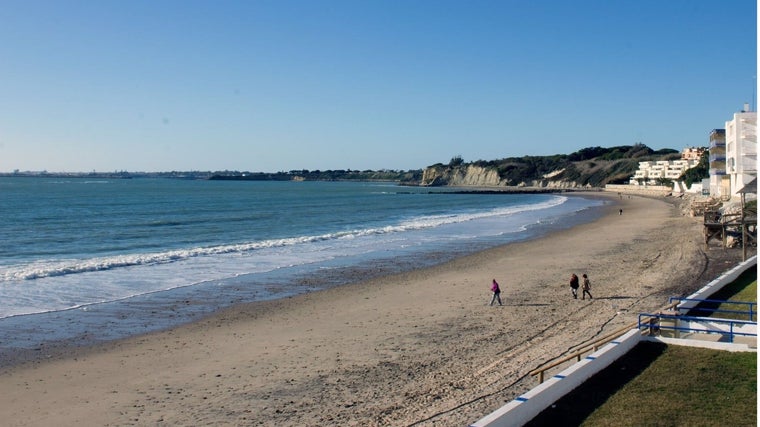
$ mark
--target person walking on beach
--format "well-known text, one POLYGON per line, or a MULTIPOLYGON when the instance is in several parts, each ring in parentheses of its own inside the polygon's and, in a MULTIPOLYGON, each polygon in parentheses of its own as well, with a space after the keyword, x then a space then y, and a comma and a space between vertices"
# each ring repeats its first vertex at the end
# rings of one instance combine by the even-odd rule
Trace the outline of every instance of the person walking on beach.
POLYGON ((588 278, 587 274, 584 273, 582 276, 583 277, 582 292, 582 299, 585 300, 585 295, 588 294, 589 298, 593 300, 593 297, 590 292, 590 282, 588 278))
POLYGON ((502 302, 500 298, 500 288, 498 283, 494 278, 492 282, 491 290, 493 294, 491 301, 489 305, 493 305, 495 301, 498 301, 498 303, 501 307, 502 303, 502 302))
POLYGON ((579 287, 579 279, 577 275, 573 273, 571 276, 570 283, 571 291, 574 299, 577 299, 577 291, 579 287))

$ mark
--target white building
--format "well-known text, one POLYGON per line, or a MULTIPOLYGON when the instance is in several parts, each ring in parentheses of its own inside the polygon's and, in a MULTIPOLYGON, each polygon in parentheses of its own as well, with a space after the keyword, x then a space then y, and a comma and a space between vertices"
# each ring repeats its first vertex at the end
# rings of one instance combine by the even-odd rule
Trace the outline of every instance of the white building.
POLYGON ((710 134, 709 155, 709 194, 716 198, 730 197, 730 180, 726 172, 726 144, 725 129, 713 129, 710 134))
POLYGON ((629 181, 629 185, 659 185, 658 179, 668 179, 675 182, 685 171, 698 165, 700 159, 681 159, 670 161, 645 161, 639 162, 639 168, 634 175, 629 181))
MULTIPOLYGON (((738 191, 757 177, 757 113, 749 111, 749 105, 745 104, 744 110, 734 114, 733 119, 725 122, 726 160, 726 174, 729 178, 730 186, 730 198, 740 198, 738 191)), ((725 198, 729 195, 720 195, 725 198)))

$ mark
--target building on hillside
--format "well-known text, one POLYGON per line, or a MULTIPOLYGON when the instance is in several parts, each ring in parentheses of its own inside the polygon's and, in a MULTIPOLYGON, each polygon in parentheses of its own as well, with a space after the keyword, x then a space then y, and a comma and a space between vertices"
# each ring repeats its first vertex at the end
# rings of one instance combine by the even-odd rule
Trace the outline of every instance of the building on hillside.
POLYGON ((730 185, 729 195, 720 194, 722 198, 740 198, 739 191, 757 177, 757 116, 756 112, 749 111, 749 105, 745 104, 743 110, 734 114, 733 119, 725 122, 726 162, 726 173, 729 177, 730 185))
POLYGON ((709 192, 713 197, 720 198, 724 195, 730 195, 730 180, 726 173, 726 140, 725 129, 714 129, 710 132, 709 141, 709 192))
POLYGON ((686 160, 695 160, 698 162, 704 154, 707 149, 704 147, 688 147, 683 150, 681 155, 681 159, 686 160))
POLYGON ((669 161, 665 160, 659 161, 645 161, 639 162, 639 168, 634 175, 629 181, 629 185, 661 185, 662 181, 666 179, 673 181, 677 180, 685 171, 698 165, 699 158, 689 160, 685 159, 669 161))

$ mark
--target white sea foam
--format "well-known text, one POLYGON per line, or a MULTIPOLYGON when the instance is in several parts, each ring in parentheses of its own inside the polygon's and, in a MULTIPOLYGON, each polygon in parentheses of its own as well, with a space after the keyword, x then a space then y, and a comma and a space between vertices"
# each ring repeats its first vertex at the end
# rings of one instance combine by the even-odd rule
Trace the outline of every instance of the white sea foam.
POLYGON ((392 225, 374 228, 359 229, 311 236, 302 236, 237 244, 190 248, 151 253, 128 254, 106 257, 49 261, 39 261, 23 265, 14 265, 0 268, 0 279, 6 281, 29 280, 116 269, 126 267, 172 263, 197 257, 250 252, 270 248, 285 247, 325 241, 351 239, 368 236, 408 232, 427 229, 477 220, 507 216, 522 212, 541 210, 560 205, 566 201, 566 197, 557 197, 538 204, 513 206, 485 211, 474 211, 470 213, 450 214, 417 217, 392 225))
MULTIPOLYGON (((255 295, 274 292, 267 288, 248 288, 263 274, 276 274, 278 284, 297 274, 304 274, 326 268, 350 266, 367 260, 413 254, 418 250, 435 250, 460 247, 478 239, 500 237, 493 241, 499 243, 511 240, 502 236, 513 234, 519 237, 528 226, 544 219, 564 215, 589 204, 557 195, 519 205, 491 208, 477 206, 467 209, 459 205, 458 210, 440 214, 399 217, 392 221, 367 221, 367 227, 230 244, 201 246, 152 252, 126 253, 111 256, 25 261, 0 266, 0 318, 25 314, 72 309, 180 288, 195 287, 200 284, 223 285, 233 283, 255 299, 255 295)), ((448 210, 437 197, 450 197, 436 195, 437 211, 442 212, 448 210)), ((432 211, 426 204, 421 211, 432 211)), ((361 219, 351 224, 362 224, 361 219)))

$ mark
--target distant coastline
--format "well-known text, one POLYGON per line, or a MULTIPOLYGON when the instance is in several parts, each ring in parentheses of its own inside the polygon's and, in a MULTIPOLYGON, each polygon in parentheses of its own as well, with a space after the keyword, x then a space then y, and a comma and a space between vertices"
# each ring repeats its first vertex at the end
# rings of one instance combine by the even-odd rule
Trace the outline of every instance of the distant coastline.
POLYGON ((212 174, 209 172, 57 172, 35 171, 29 171, 6 173, 0 172, 0 177, 37 178, 87 178, 110 179, 154 178, 198 179, 207 179, 212 174))
MULTIPOLYGON (((600 189, 609 184, 627 184, 638 169, 640 162, 652 162, 679 159, 682 155, 679 151, 671 149, 654 150, 641 143, 632 145, 611 147, 588 147, 567 155, 510 157, 491 161, 480 160, 467 163, 460 156, 456 156, 447 164, 438 163, 421 169, 399 170, 384 169, 374 170, 357 170, 349 169, 323 170, 293 169, 288 171, 266 172, 254 172, 237 170, 140 172, 119 171, 107 172, 69 172, 27 171, 15 170, 11 173, 0 173, 0 177, 25 177, 111 179, 154 178, 225 181, 341 181, 394 182, 400 185, 430 187, 465 187, 469 190, 480 188, 524 192, 535 192, 536 188, 543 192, 561 192, 565 189, 600 189)), ((707 175, 706 156, 701 172, 695 171, 700 179, 707 175)))
POLYGON ((286 172, 276 172, 272 173, 262 172, 216 171, 180 171, 158 172, 129 172, 125 171, 107 172, 63 172, 29 171, 0 172, 0 177, 37 178, 59 178, 76 179, 80 178, 97 179, 165 178, 170 179, 245 181, 336 181, 341 180, 364 181, 390 181, 404 183, 418 183, 422 175, 422 169, 405 171, 385 170, 374 171, 370 170, 361 171, 351 170, 317 170, 313 171, 305 170, 297 170, 286 172))
MULTIPOLYGON (((267 173, 261 172, 202 172, 198 171, 182 172, 88 172, 24 172, 0 173, 0 178, 47 178, 70 179, 169 179, 223 181, 357 181, 370 182, 392 182, 404 187, 442 187, 437 185, 428 186, 420 184, 419 177, 423 171, 344 171, 303 171, 299 174, 288 172, 267 173)), ((585 192, 604 191, 600 188, 595 188, 515 186, 454 186, 446 185, 450 188, 443 193, 450 194, 547 194, 571 192, 585 192)), ((441 191, 431 191, 431 193, 441 193, 441 191)))
MULTIPOLYGON (((380 181, 395 182, 401 186, 414 187, 421 186, 419 182, 412 180, 409 174, 416 176, 415 171, 402 172, 390 171, 321 171, 309 172, 306 176, 294 174, 290 172, 267 173, 261 172, 236 172, 232 173, 202 172, 190 171, 192 172, 114 172, 110 173, 98 172, 26 172, 0 173, 0 177, 78 179, 147 179, 152 178, 192 180, 231 181, 355 181, 376 182, 380 181)), ((449 186, 448 194, 543 194, 573 192, 584 192, 603 191, 599 188, 578 188, 515 186, 485 186, 471 187, 449 186)), ((441 193, 439 190, 431 193, 441 193)))

